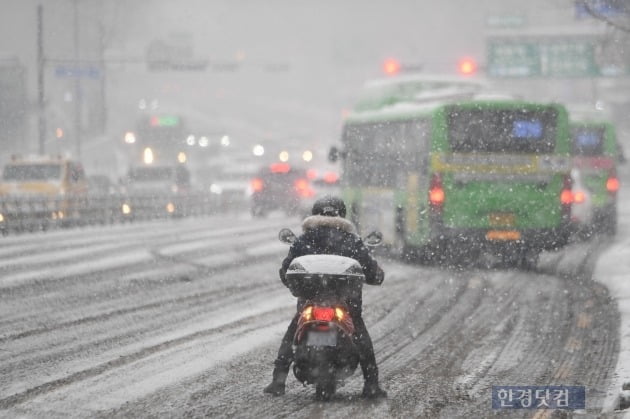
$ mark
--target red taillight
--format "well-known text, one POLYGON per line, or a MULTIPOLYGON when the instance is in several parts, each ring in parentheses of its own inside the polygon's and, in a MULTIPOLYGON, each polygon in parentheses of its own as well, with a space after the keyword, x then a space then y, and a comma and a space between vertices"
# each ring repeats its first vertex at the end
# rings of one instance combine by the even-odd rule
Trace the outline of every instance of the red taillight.
POLYGON ((251 187, 254 192, 258 192, 262 191, 264 187, 264 183, 262 179, 258 178, 255 178, 251 180, 251 187))
POLYGON ((572 191, 568 189, 563 189, 561 193, 560 199, 562 204, 565 205, 569 205, 573 203, 574 199, 572 191))
POLYGON ((439 174, 436 173, 432 175, 429 191, 429 200, 431 205, 436 206, 442 206, 445 200, 445 195, 443 187, 441 178, 439 174))
POLYGON ((274 163, 270 165, 270 169, 271 173, 287 173, 291 170, 291 166, 287 163, 274 163))
POLYGON ((297 191, 298 195, 305 198, 314 196, 315 193, 313 189, 312 189, 308 180, 303 178, 298 178, 294 183, 295 190, 297 191))
POLYGON ((306 175, 308 179, 313 180, 317 178, 318 174, 317 170, 313 169, 309 169, 308 171, 307 169, 306 175))
POLYGON ((620 186, 619 180, 616 177, 612 176, 608 178, 606 183, 606 187, 609 193, 613 194, 617 192, 620 186))
POLYGON ((563 187, 560 196, 560 200, 563 205, 569 205, 574 202, 572 189, 573 183, 572 179, 570 175, 566 175, 563 180, 563 187))
POLYGON ((315 320, 322 321, 332 321, 335 316, 335 309, 331 307, 319 307, 315 306, 312 310, 312 315, 315 320))
POLYGON ((573 200, 576 204, 580 204, 585 202, 586 198, 586 196, 584 192, 582 191, 576 191, 573 196, 573 200))
POLYGON ((337 173, 333 172, 326 172, 323 178, 324 182, 331 184, 335 183, 339 180, 339 176, 337 173))

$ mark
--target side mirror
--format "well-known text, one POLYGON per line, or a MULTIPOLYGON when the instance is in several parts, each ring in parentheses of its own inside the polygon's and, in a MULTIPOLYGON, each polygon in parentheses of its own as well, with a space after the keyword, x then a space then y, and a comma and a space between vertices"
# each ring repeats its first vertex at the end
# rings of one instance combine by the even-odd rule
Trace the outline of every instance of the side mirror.
POLYGON ((332 146, 329 151, 328 156, 328 160, 332 163, 336 163, 339 158, 339 151, 336 146, 332 146))
POLYGON ((380 245, 382 242, 383 237, 382 233, 377 231, 373 231, 367 235, 364 241, 366 245, 370 247, 374 247, 380 245))
POLYGON ((287 228, 284 228, 279 231, 278 236, 279 240, 284 243, 288 244, 292 244, 296 241, 297 237, 296 236, 291 230, 287 228))
POLYGON ((336 163, 339 159, 347 157, 346 156, 347 152, 343 150, 338 149, 336 146, 331 146, 331 147, 328 154, 328 160, 332 163, 336 163))

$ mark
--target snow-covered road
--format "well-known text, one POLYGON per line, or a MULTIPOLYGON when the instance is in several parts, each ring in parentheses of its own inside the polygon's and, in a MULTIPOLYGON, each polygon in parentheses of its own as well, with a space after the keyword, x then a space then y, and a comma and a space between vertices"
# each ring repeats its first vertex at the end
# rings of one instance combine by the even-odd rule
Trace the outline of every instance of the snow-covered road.
POLYGON ((365 288, 365 319, 373 337, 384 385, 389 392, 388 400, 374 405, 359 399, 362 381, 358 371, 329 405, 314 402, 314 392, 290 378, 286 397, 272 398, 261 391, 270 378, 274 354, 294 309, 294 300, 277 278, 277 268, 287 248, 276 239, 277 231, 288 223, 283 217, 254 221, 245 216, 215 217, 83 229, 5 237, 0 247, 0 416, 52 417, 137 416, 325 417, 481 417, 490 415, 491 385, 548 384, 586 385, 588 411, 602 410, 619 349, 617 309, 604 286, 591 280, 590 273, 603 246, 601 240, 576 244, 559 253, 543 255, 538 272, 473 269, 461 271, 405 264, 381 258, 388 276, 383 286, 365 288))

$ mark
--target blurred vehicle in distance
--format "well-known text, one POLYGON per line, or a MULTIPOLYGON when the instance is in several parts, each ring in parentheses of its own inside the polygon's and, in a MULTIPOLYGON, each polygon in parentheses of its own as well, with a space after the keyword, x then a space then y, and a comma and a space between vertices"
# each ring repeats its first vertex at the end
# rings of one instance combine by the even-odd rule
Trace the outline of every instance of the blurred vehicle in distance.
POLYGON ((230 159, 224 159, 224 164, 219 168, 215 168, 212 173, 203 174, 201 182, 203 189, 210 192, 210 199, 219 211, 236 212, 249 211, 249 199, 251 194, 250 185, 251 179, 256 176, 259 169, 259 165, 244 161, 237 161, 230 159))
POLYGON ((251 214, 255 217, 263 217, 272 211, 278 210, 283 211, 288 215, 299 215, 310 209, 309 204, 315 193, 311 183, 308 178, 306 170, 293 167, 287 163, 274 163, 269 166, 261 168, 250 182, 250 204, 251 214))
POLYGON ((590 222, 593 231, 609 234, 615 234, 617 226, 617 194, 619 187, 619 180, 617 176, 617 165, 621 158, 618 145, 614 126, 607 121, 588 121, 572 122, 570 127, 572 144, 571 150, 573 167, 579 169, 581 181, 585 190, 588 190, 592 199, 593 216, 590 222))
POLYGON ((0 197, 2 204, 3 219, 12 218, 14 214, 20 213, 20 222, 24 224, 25 228, 31 229, 35 227, 47 228, 49 223, 55 222, 64 225, 78 222, 81 218, 81 213, 87 206, 88 184, 82 165, 75 161, 59 156, 14 156, 4 167, 0 184, 0 197))
POLYGON ((84 214, 86 222, 93 223, 98 223, 105 224, 112 223, 120 218, 120 192, 117 184, 113 182, 109 176, 105 175, 92 175, 87 177, 88 185, 88 195, 89 205, 84 214))
POLYGON ((92 175, 87 177, 88 185, 88 191, 90 196, 101 196, 112 195, 117 192, 117 188, 114 182, 106 175, 92 175))
POLYGON ((124 195, 124 201, 121 209, 125 217, 134 218, 140 215, 144 218, 185 215, 188 195, 190 191, 190 173, 184 165, 168 165, 154 166, 150 165, 131 168, 126 176, 122 181, 122 191, 124 195))

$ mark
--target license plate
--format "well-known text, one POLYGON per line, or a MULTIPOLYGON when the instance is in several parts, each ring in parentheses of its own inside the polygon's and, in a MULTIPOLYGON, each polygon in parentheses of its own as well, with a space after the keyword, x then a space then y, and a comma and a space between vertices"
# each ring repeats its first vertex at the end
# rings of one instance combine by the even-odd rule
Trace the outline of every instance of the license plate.
POLYGON ((515 215, 511 213, 491 213, 488 217, 488 221, 490 226, 498 227, 502 226, 505 227, 514 226, 516 219, 515 215))
POLYGON ((508 230, 491 230, 486 233, 486 239, 492 241, 513 241, 520 240, 522 234, 518 231, 508 230))
POLYGON ((326 332, 318 331, 309 331, 307 337, 307 346, 337 346, 337 333, 334 331, 324 331, 326 332))

